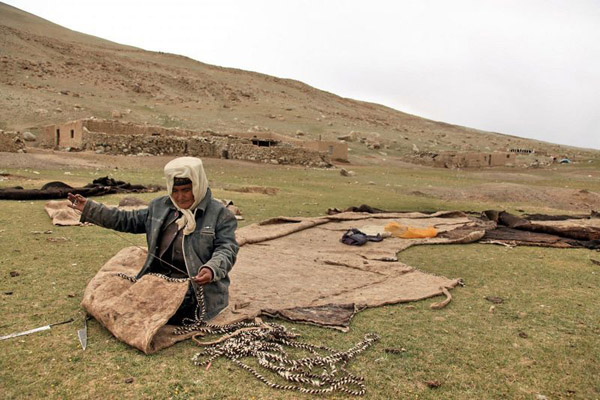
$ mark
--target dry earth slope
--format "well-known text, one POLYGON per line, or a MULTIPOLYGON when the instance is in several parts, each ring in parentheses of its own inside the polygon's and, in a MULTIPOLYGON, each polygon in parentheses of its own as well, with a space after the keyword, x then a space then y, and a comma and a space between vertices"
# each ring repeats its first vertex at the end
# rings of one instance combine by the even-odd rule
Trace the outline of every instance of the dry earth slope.
MULTIPOLYGON (((308 138, 330 140, 354 132, 381 144, 391 155, 410 155, 416 147, 419 151, 468 150, 505 150, 512 147, 533 148, 555 154, 589 153, 582 150, 472 129, 424 119, 383 106, 349 99, 316 89, 300 82, 257 73, 209 65, 181 56, 159 52, 151 52, 75 32, 0 2, 0 130, 31 130, 47 124, 88 117, 117 118, 132 122, 228 133, 254 131, 270 131, 294 136, 300 131, 308 138)), ((367 147, 354 142, 350 147, 355 154, 367 153, 367 147)))

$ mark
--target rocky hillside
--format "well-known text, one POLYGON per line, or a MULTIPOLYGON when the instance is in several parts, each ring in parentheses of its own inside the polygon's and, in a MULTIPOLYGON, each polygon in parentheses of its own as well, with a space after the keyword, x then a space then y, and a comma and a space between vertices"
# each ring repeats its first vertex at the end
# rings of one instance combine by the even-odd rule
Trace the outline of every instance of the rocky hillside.
POLYGON ((208 65, 182 56, 146 51, 72 31, 0 2, 0 130, 32 130, 43 125, 86 117, 116 118, 137 123, 229 133, 255 131, 267 131, 330 140, 345 136, 356 140, 350 144, 351 154, 414 157, 416 153, 436 152, 447 150, 505 150, 509 148, 531 148, 562 156, 590 156, 592 152, 432 121, 379 105, 349 99, 316 89, 300 82, 251 72, 208 65))

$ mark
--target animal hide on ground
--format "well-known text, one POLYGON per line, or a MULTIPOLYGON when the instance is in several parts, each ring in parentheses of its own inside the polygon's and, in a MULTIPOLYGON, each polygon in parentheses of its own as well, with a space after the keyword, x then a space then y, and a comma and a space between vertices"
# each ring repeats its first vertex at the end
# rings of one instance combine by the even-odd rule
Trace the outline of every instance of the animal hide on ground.
POLYGON ((68 193, 79 194, 85 197, 99 196, 117 193, 134 193, 157 192, 165 189, 159 186, 146 186, 128 183, 123 181, 117 181, 112 178, 107 177, 103 177, 97 179, 83 187, 74 187, 59 181, 50 182, 46 184, 40 189, 24 189, 20 187, 4 188, 0 189, 0 200, 31 200, 54 199, 63 199, 67 198, 68 193))
POLYGON ((589 215, 567 215, 555 216, 535 214, 521 217, 501 211, 488 210, 483 213, 483 218, 497 223, 497 227, 487 231, 481 243, 503 243, 509 245, 522 245, 563 248, 579 248, 600 249, 600 219, 597 213, 593 212, 589 215))

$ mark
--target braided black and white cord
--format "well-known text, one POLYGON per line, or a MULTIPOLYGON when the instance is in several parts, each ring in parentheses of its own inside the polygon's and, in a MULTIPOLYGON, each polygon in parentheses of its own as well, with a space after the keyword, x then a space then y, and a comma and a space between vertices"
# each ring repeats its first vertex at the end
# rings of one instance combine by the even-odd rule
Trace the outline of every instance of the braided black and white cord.
MULTIPOLYGON (((170 282, 185 282, 189 280, 189 278, 175 278, 169 277, 165 275, 157 273, 148 273, 144 275, 148 275, 155 276, 170 282)), ((133 276, 125 274, 125 273, 118 272, 114 275, 120 277, 129 281, 133 283, 135 283, 139 280, 133 276)))
MULTIPOLYGON (((379 340, 379 336, 375 334, 367 334, 362 341, 346 351, 337 351, 324 346, 317 346, 296 341, 296 335, 289 332, 282 326, 274 323, 244 323, 244 325, 236 324, 229 325, 228 332, 234 332, 241 326, 253 326, 257 329, 241 330, 225 340, 207 346, 203 351, 196 354, 192 359, 195 365, 206 366, 221 357, 226 358, 250 373, 256 378, 273 389, 296 391, 309 394, 322 394, 336 391, 356 396, 364 395, 366 390, 363 378, 349 373, 345 368, 348 362, 379 340), (241 361, 245 357, 255 358, 260 367, 290 383, 281 384, 270 381, 256 369, 241 361), (305 350, 314 355, 310 357, 294 359, 285 350, 285 346, 305 350), (328 355, 320 355, 319 351, 327 351, 328 355)), ((221 331, 226 329, 220 327, 221 331)))
MULTIPOLYGON (((362 341, 346 351, 337 351, 329 347, 313 345, 295 340, 297 335, 287 331, 284 326, 275 323, 255 322, 240 322, 224 325, 209 324, 205 321, 206 313, 203 286, 194 285, 198 302, 194 319, 185 319, 184 324, 173 331, 176 336, 194 333, 209 335, 219 334, 231 336, 207 346, 203 351, 193 355, 192 362, 198 366, 205 366, 222 357, 228 359, 241 368, 252 374, 255 378, 274 389, 294 391, 309 394, 322 394, 338 392, 360 397, 365 394, 366 388, 362 377, 351 374, 345 368, 349 361, 367 349, 380 339, 377 334, 367 334, 362 341), (255 368, 239 360, 246 357, 256 358, 258 366, 292 384, 281 384, 270 381, 255 368), (285 346, 309 352, 314 356, 294 359, 286 352, 285 346), (322 356, 320 352, 329 353, 322 356)), ((171 278, 161 274, 149 273, 172 282, 182 282, 190 278, 171 278)), ((116 275, 135 283, 137 278, 118 272, 116 275)))

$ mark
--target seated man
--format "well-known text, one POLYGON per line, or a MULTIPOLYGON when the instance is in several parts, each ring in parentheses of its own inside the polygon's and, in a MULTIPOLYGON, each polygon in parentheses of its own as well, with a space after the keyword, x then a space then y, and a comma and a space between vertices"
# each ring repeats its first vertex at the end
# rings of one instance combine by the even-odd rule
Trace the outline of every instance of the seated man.
POLYGON ((192 157, 182 157, 170 161, 164 168, 169 196, 163 196, 153 200, 145 210, 125 211, 108 207, 79 195, 68 194, 68 199, 72 202, 71 207, 82 212, 80 222, 88 222, 119 231, 133 233, 146 233, 148 252, 146 261, 136 278, 150 272, 158 273, 174 278, 190 278, 188 291, 183 302, 175 315, 169 320, 169 324, 181 325, 185 318, 208 320, 214 317, 228 305, 229 272, 235 262, 238 249, 235 234, 237 223, 235 216, 220 203, 212 198, 207 179, 200 159, 192 157))

